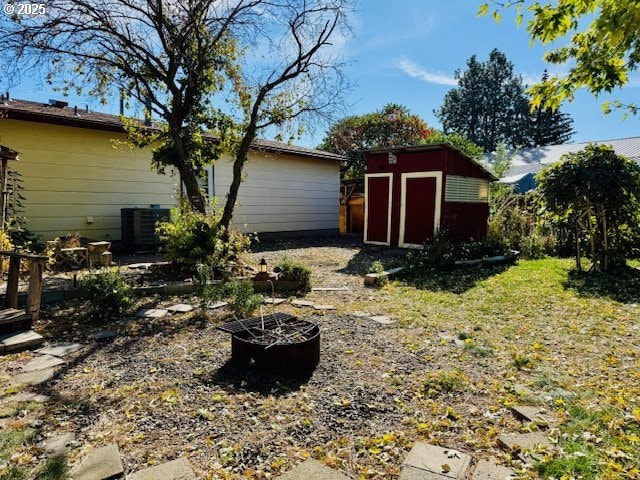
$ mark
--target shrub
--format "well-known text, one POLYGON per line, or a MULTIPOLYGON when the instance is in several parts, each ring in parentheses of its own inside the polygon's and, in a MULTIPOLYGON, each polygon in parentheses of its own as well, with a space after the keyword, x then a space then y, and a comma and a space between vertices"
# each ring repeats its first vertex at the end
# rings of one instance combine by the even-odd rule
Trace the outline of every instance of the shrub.
POLYGON ((6 230, 15 249, 22 251, 37 253, 43 252, 44 244, 41 238, 36 234, 27 229, 19 223, 11 221, 6 230))
POLYGON ((107 268, 91 273, 80 282, 80 288, 84 297, 90 301, 90 309, 92 314, 99 317, 105 318, 123 313, 129 307, 133 301, 133 294, 132 289, 125 281, 123 277, 117 268, 107 268))
POLYGON ((288 278, 299 283, 301 291, 305 293, 311 291, 311 271, 309 267, 299 262, 291 260, 286 257, 276 266, 280 271, 280 276, 288 278))
POLYGON ((429 373, 422 383, 422 391, 430 397, 433 397, 439 394, 446 394, 464 391, 468 385, 468 379, 463 373, 457 370, 438 370, 437 372, 429 373))
POLYGON ((220 283, 213 283, 215 276, 213 267, 205 264, 196 264, 196 293, 201 300, 203 307, 219 302, 224 297, 224 286, 220 283))
POLYGON ((225 229, 220 226, 221 211, 217 211, 214 204, 212 208, 212 213, 203 214, 195 211, 184 201, 181 206, 172 209, 170 222, 160 222, 155 229, 161 240, 165 242, 164 249, 167 258, 185 271, 194 272, 197 264, 211 265, 215 269, 221 269, 231 262, 236 261, 239 255, 250 247, 250 237, 236 230, 230 231, 227 236, 225 229))
MULTIPOLYGON (((0 250, 10 251, 13 250, 13 245, 6 231, 0 231, 0 250)), ((8 264, 7 257, 0 257, 0 272, 4 272, 5 268, 8 264)))
POLYGON ((238 318, 238 319, 250 317, 253 312, 260 306, 263 301, 262 295, 256 294, 254 292, 252 282, 247 280, 231 280, 226 285, 226 291, 229 297, 229 306, 234 316, 238 318))
MULTIPOLYGON (((385 272, 385 268, 381 261, 377 260, 374 260, 369 267, 367 273, 381 273, 385 272)), ((388 284, 389 280, 387 276, 379 276, 373 286, 382 287, 388 284)))

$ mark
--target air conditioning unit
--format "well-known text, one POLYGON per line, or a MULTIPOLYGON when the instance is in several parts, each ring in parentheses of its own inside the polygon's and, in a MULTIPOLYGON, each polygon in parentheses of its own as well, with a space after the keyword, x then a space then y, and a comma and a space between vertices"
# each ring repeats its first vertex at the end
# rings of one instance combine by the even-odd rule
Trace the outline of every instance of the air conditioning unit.
POLYGON ((170 217, 170 210, 158 208, 123 208, 121 211, 121 239, 123 247, 128 248, 135 248, 156 247, 161 243, 155 231, 156 223, 160 221, 167 221, 170 217))

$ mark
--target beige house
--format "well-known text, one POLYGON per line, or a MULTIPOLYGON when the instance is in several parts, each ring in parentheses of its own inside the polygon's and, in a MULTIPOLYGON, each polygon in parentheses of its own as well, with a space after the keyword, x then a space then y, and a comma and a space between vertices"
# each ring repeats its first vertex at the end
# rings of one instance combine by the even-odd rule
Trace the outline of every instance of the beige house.
MULTIPOLYGON (((178 193, 178 175, 169 168, 163 175, 152 171, 150 165, 151 151, 118 145, 125 137, 118 117, 70 107, 62 102, 40 103, 0 97, 0 143, 20 153, 20 161, 10 165, 22 177, 23 212, 28 221, 27 228, 47 239, 77 231, 86 238, 116 240, 121 239, 121 208, 169 208, 175 205, 178 193)), ((338 232, 339 212, 339 162, 343 157, 325 152, 276 142, 258 141, 251 151, 234 216, 234 225, 244 231, 268 234, 301 235, 334 234, 338 232)), ((231 161, 223 158, 210 167, 201 185, 208 195, 218 197, 219 205, 223 205, 232 178, 231 161)))

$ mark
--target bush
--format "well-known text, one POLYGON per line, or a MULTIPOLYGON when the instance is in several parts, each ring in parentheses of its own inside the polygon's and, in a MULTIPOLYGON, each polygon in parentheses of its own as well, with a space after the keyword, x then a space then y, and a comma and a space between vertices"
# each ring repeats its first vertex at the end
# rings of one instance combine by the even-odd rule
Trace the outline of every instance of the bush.
POLYGON ((133 302, 133 294, 132 289, 125 281, 123 277, 117 268, 107 268, 91 273, 80 282, 80 288, 84 297, 90 301, 90 310, 93 315, 103 318, 108 318, 114 315, 122 314, 133 302))
POLYGON ((209 265, 201 264, 196 264, 196 294, 201 299, 203 307, 214 304, 217 302, 221 301, 224 296, 224 286, 220 283, 213 283, 215 277, 214 272, 214 268, 209 265))
POLYGON ((250 317, 253 312, 263 303, 263 296, 254 293, 252 282, 247 280, 231 280, 226 285, 226 291, 229 297, 229 306, 234 316, 240 319, 250 317))
MULTIPOLYGON (((370 265, 368 269, 367 273, 382 273, 386 270, 382 262, 378 260, 374 260, 370 265)), ((379 276, 373 286, 382 287, 388 284, 389 280, 387 276, 379 276)))
POLYGON ((184 271, 195 272, 197 264, 211 265, 215 269, 222 269, 230 262, 235 262, 240 254, 248 249, 250 245, 250 237, 236 230, 231 230, 227 236, 226 231, 220 225, 221 211, 216 211, 214 203, 212 213, 204 214, 192 210, 187 203, 183 202, 181 206, 172 209, 170 222, 160 222, 155 229, 161 240, 165 242, 164 249, 167 259, 171 261, 184 271))
POLYGON ((311 291, 311 272, 310 268, 300 262, 291 260, 286 257, 275 267, 280 270, 280 277, 284 277, 295 281, 299 283, 301 291, 305 293, 311 291))

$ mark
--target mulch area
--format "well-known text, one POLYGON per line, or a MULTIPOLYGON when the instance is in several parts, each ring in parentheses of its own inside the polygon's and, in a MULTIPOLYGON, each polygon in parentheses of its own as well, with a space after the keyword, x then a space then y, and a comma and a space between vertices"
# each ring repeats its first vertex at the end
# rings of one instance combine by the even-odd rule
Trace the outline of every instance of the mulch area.
MULTIPOLYGON (((494 446, 498 426, 515 429, 515 421, 495 398, 484 378, 496 376, 502 368, 493 357, 461 362, 451 378, 438 380, 438 371, 452 372, 451 358, 468 354, 452 345, 445 356, 438 330, 402 324, 381 325, 356 312, 364 307, 372 314, 384 314, 386 306, 376 300, 377 291, 363 287, 362 275, 373 259, 380 258, 380 249, 364 249, 354 238, 259 243, 252 251, 256 264, 263 256, 272 266, 285 256, 305 263, 312 268, 314 287, 350 287, 350 292, 313 292, 307 297, 319 303, 336 305, 337 311, 319 312, 283 304, 276 309, 319 323, 321 330, 321 363, 311 375, 293 379, 240 371, 230 365, 230 336, 215 329, 229 315, 226 311, 191 312, 155 320, 127 317, 103 326, 87 321, 81 300, 45 306, 36 328, 53 341, 86 341, 87 334, 106 327, 118 333, 113 342, 95 343, 75 355, 43 392, 54 399, 45 410, 35 413, 45 421, 43 434, 73 431, 82 445, 100 446, 114 441, 119 445, 128 472, 186 455, 202 478, 273 478, 310 455, 356 478, 397 478, 404 457, 415 441, 422 440, 464 450, 477 449, 486 455, 497 454, 494 446)), ((145 297, 133 308, 160 308, 179 302, 196 303, 195 297, 145 297)), ((26 353, 0 361, 0 371, 13 374, 32 354, 26 353)), ((72 460, 82 455, 83 448, 72 451, 72 460)), ((392 255, 384 259, 392 265, 400 260, 392 255)))

